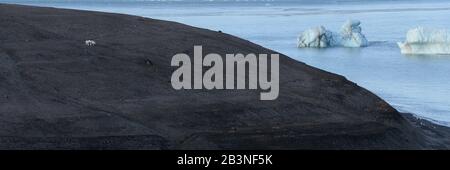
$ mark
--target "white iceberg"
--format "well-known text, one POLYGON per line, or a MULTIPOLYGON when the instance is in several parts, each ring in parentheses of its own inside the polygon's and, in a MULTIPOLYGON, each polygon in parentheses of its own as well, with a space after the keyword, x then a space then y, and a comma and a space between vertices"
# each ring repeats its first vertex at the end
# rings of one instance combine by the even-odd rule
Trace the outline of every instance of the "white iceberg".
POLYGON ((363 47, 368 45, 368 42, 363 33, 362 35, 362 29, 360 26, 361 22, 357 20, 348 20, 342 27, 339 33, 336 33, 325 29, 325 27, 321 26, 315 28, 311 28, 303 32, 298 38, 298 47, 301 48, 311 47, 312 48, 322 48, 339 46, 344 47, 363 47))
POLYGON ((402 54, 450 54, 450 30, 440 29, 433 29, 420 27, 416 27, 418 28, 410 29, 407 33, 405 42, 399 42, 397 43, 400 49, 402 54))

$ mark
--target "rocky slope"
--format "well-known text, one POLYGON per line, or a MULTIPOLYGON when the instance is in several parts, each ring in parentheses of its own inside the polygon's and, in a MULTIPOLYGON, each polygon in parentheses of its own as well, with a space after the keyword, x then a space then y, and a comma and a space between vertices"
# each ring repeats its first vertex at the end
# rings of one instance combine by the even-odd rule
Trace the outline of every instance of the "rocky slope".
POLYGON ((444 148, 444 144, 438 144, 404 118, 388 104, 375 95, 340 76, 317 69, 284 56, 280 55, 280 95, 276 101, 259 101, 259 91, 239 90, 174 90, 171 86, 170 77, 175 68, 170 66, 172 55, 182 52, 192 54, 194 45, 203 45, 203 53, 272 53, 272 51, 247 41, 224 33, 197 28, 177 23, 126 15, 61 9, 8 5, 0 5, 0 148, 5 149, 403 149, 444 148), (97 46, 87 47, 83 42, 89 39, 96 40, 97 46))

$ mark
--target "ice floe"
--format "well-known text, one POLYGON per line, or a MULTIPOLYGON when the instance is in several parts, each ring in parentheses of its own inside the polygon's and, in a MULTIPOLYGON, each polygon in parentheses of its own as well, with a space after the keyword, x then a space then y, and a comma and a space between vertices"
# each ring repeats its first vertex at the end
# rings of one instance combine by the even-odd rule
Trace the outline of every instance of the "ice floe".
POLYGON ((298 48, 306 48, 308 47, 313 48, 322 48, 339 46, 340 47, 363 47, 368 45, 368 42, 364 34, 362 34, 362 29, 360 26, 361 22, 357 20, 349 20, 344 23, 339 32, 333 32, 328 30, 323 26, 308 29, 303 32, 298 38, 298 48))
POLYGON ((450 54, 450 30, 442 29, 434 29, 428 28, 418 27, 409 30, 406 35, 406 41, 397 43, 400 49, 402 54, 450 54))

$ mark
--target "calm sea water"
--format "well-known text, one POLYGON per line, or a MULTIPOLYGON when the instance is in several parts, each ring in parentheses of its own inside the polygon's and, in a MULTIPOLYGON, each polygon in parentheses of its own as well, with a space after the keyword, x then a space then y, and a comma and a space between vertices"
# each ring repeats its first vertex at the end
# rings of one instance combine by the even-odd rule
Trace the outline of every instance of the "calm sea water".
MULTIPOLYGON (((401 111, 414 113, 419 117, 427 119, 443 125, 450 126, 450 56, 440 55, 402 55, 396 45, 396 41, 404 41, 407 29, 419 26, 426 26, 434 28, 450 28, 450 2, 444 1, 431 2, 427 1, 366 1, 362 0, 344 1, 333 1, 329 0, 315 1, 274 2, 270 1, 262 2, 161 2, 104 0, 95 2, 89 1, 22 1, 18 3, 27 4, 124 13, 180 22, 191 25, 221 31, 241 37, 285 54, 293 58, 319 68, 342 75, 377 94, 401 111), (322 25, 329 29, 337 31, 346 19, 359 19, 362 23, 363 32, 371 43, 370 47, 353 49, 347 48, 307 49, 296 49, 296 39, 299 33, 310 27, 322 25)), ((19 1, 8 1, 15 3, 19 1)))

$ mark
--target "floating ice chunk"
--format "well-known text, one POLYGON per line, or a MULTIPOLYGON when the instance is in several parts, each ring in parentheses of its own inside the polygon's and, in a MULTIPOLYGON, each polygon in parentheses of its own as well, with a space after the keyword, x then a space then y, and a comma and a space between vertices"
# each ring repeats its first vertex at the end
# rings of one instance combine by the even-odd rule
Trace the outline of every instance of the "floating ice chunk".
POLYGON ((320 27, 312 28, 311 28, 303 32, 298 39, 298 47, 315 47, 322 48, 330 46, 328 45, 330 44, 328 39, 332 37, 328 35, 325 34, 329 34, 329 30, 328 32, 323 26, 318 26, 320 27))
POLYGON ((362 33, 362 30, 360 26, 360 21, 356 20, 349 20, 344 23, 339 33, 332 32, 326 29, 322 26, 305 30, 298 38, 298 47, 301 48, 309 47, 316 48, 321 48, 338 46, 347 47, 363 47, 368 45, 368 41, 362 33))
POLYGON ((362 29, 360 26, 361 22, 357 20, 348 20, 342 27, 340 31, 340 37, 336 37, 341 39, 339 39, 340 43, 337 44, 337 46, 352 47, 363 47, 368 45, 368 42, 364 34, 362 34, 362 29))
POLYGON ((432 29, 420 27, 410 29, 407 33, 405 42, 399 42, 397 43, 400 49, 402 54, 450 54, 450 30, 440 29, 432 29))

